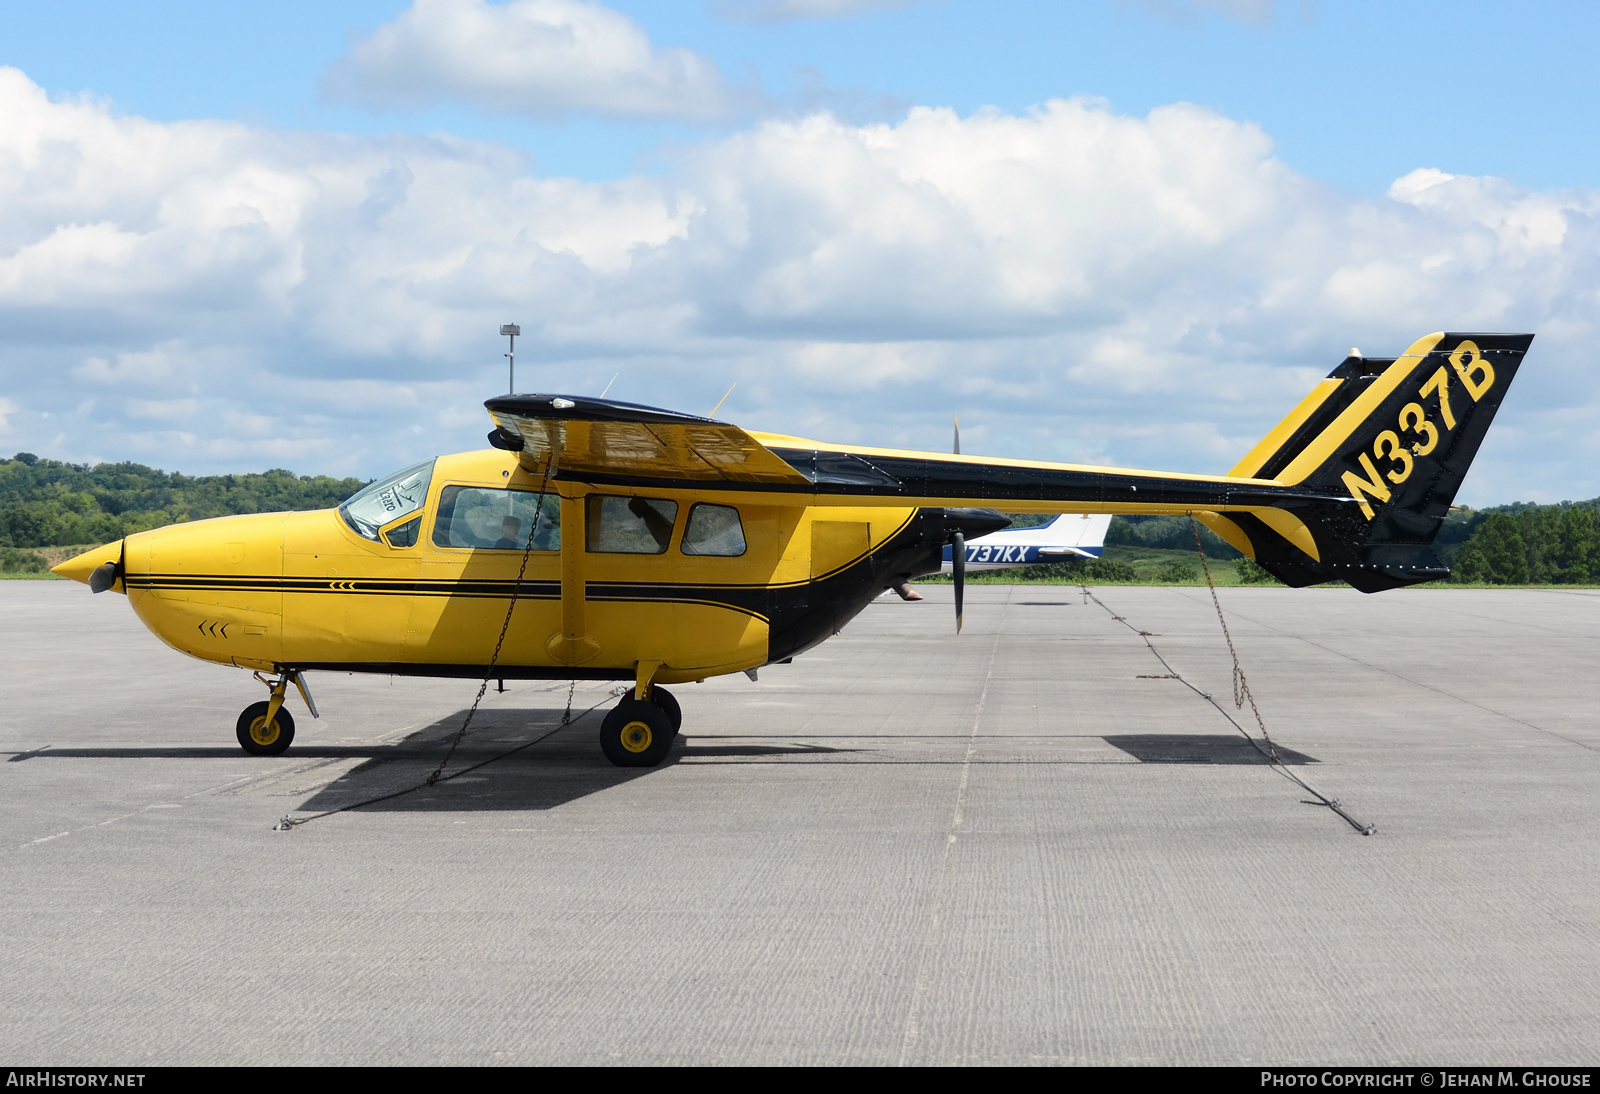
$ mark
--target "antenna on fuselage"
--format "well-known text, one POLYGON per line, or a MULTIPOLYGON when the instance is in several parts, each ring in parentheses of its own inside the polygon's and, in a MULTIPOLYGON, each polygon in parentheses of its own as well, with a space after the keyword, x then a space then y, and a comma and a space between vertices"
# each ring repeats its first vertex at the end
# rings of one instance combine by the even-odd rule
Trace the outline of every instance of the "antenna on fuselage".
POLYGON ((715 418, 718 411, 737 385, 737 381, 735 381, 724 395, 712 409, 708 417, 715 418))
POLYGON ((516 324, 502 324, 500 328, 500 334, 509 338, 509 350, 505 355, 508 360, 508 394, 515 393, 514 374, 514 351, 515 337, 521 334, 520 325, 516 324))

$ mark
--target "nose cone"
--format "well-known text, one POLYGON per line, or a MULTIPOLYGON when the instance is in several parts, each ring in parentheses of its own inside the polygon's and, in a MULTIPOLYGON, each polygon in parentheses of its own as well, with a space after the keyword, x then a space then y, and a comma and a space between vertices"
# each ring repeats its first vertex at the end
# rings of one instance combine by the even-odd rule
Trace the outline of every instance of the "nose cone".
POLYGON ((113 573, 123 556, 123 541, 119 540, 62 562, 51 569, 53 573, 90 585, 97 592, 110 588, 121 591, 120 573, 113 573), (111 581, 102 581, 95 578, 97 571, 109 566, 105 573, 113 576, 111 581))

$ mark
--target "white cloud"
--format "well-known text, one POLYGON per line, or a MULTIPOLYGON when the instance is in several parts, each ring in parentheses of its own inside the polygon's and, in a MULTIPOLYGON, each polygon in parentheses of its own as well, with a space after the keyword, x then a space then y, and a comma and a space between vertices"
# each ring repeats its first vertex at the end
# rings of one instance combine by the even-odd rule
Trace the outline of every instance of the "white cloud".
POLYGON ((174 378, 176 362, 175 357, 183 352, 182 342, 178 342, 141 352, 125 352, 116 354, 114 361, 103 357, 89 357, 71 370, 73 377, 87 383, 109 385, 164 385, 174 378))
POLYGON ((195 417, 200 408, 199 401, 194 399, 177 399, 173 400, 130 400, 125 410, 130 418, 169 422, 186 422, 195 417))
POLYGON ((739 22, 766 24, 798 20, 843 18, 875 11, 907 8, 930 0, 721 0, 713 6, 717 13, 724 18, 739 22))
POLYGON ((785 328, 816 335, 872 336, 899 329, 906 334, 1028 333, 1077 323, 1163 291, 1178 277, 1256 257, 1244 253, 1285 220, 1311 187, 1270 156, 1270 143, 1260 131, 1190 106, 1163 107, 1146 119, 1120 118, 1095 102, 1052 102, 1026 118, 989 112, 965 119, 948 110, 917 108, 901 125, 850 126, 826 115, 766 124, 716 145, 692 165, 707 211, 694 236, 706 262, 723 264, 726 292, 715 320, 729 329, 785 328))
POLYGON ((0 398, 0 430, 9 430, 9 416, 17 412, 19 408, 15 403, 8 399, 0 398))
POLYGON ((725 84, 713 60, 687 48, 653 46, 643 29, 624 15, 599 4, 577 0, 515 0, 497 5, 478 0, 415 0, 411 7, 358 43, 328 69, 323 86, 326 94, 381 108, 417 107, 450 98, 509 113, 554 117, 574 111, 616 116, 708 120, 728 116, 739 96, 725 84))
MULTIPOLYGON (((596 391, 620 371, 612 397, 705 412, 738 380, 722 416, 761 429, 945 448, 952 412, 998 453, 1214 471, 1273 424, 1352 343, 1380 355, 1434 329, 1534 329, 1541 337, 1469 482, 1469 500, 1600 495, 1588 438, 1600 431, 1600 385, 1588 362, 1600 304, 1600 193, 1530 192, 1503 181, 1420 169, 1374 201, 1343 194, 1289 170, 1260 129, 1183 103, 1127 118, 1092 100, 1052 101, 1025 115, 916 109, 898 124, 852 125, 826 114, 765 122, 678 155, 663 175, 597 183, 530 177, 509 149, 442 136, 428 139, 271 132, 227 122, 149 123, 85 101, 52 102, 20 72, 0 69, 0 387, 8 399, 71 420, 66 451, 23 432, 24 447, 67 458, 121 453, 190 471, 294 459, 297 470, 373 474, 446 448, 482 444, 480 401, 505 383, 498 324, 522 322, 517 376, 530 389, 596 391), (183 432, 147 432, 148 421, 182 422, 183 432)), ((13 414, 13 434, 43 425, 13 414)))

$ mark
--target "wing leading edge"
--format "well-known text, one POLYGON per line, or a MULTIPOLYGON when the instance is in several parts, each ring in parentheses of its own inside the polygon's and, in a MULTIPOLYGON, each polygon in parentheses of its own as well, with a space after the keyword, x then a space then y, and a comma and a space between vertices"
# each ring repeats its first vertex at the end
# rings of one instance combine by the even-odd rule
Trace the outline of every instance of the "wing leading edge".
POLYGON ((1345 495, 1291 488, 1267 481, 831 445, 780 435, 751 433, 728 423, 650 407, 586 397, 542 394, 498 396, 485 402, 497 428, 489 439, 498 447, 514 450, 528 471, 541 474, 553 453, 557 480, 604 485, 758 492, 797 504, 957 506, 1010 506, 1016 511, 1059 511, 1063 506, 1098 512, 1160 512, 1246 508, 1348 500, 1345 495))

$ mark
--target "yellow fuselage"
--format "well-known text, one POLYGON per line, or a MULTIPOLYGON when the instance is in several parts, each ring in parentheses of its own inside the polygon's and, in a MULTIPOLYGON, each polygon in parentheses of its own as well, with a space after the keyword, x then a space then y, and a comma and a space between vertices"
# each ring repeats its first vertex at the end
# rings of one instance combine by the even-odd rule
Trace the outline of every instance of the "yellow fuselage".
POLYGON ((507 627, 496 665, 503 675, 633 677, 640 662, 660 662, 655 680, 670 683, 749 669, 769 661, 769 619, 760 602, 733 603, 741 592, 796 591, 856 564, 910 521, 915 508, 772 505, 759 496, 713 499, 737 502, 748 548, 737 558, 684 554, 680 544, 693 500, 664 490, 591 488, 571 483, 542 483, 510 454, 491 450, 438 458, 421 512, 422 532, 413 546, 399 547, 358 535, 335 510, 235 516, 176 525, 137 534, 73 561, 83 571, 122 557, 119 584, 142 621, 169 645, 204 660, 262 670, 301 667, 450 675, 482 674, 507 627), (430 534, 443 490, 454 485, 538 492, 562 499, 562 550, 524 551, 438 547, 430 534), (584 549, 582 506, 587 493, 678 499, 671 544, 660 554, 593 553, 584 549), (513 587, 518 603, 506 620, 513 587))

